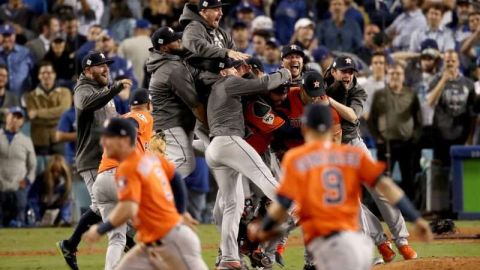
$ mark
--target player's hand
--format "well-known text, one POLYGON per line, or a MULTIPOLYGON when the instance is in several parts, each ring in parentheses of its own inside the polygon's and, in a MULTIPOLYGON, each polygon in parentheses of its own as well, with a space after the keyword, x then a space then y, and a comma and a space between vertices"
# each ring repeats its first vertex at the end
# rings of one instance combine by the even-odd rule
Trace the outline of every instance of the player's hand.
POLYGON ((37 117, 38 113, 38 112, 39 111, 35 110, 31 109, 33 110, 28 110, 28 115, 29 119, 35 119, 37 117))
POLYGON ((199 224, 199 221, 198 221, 191 216, 188 212, 185 212, 183 215, 182 213, 183 223, 189 227, 194 231, 196 232, 197 230, 196 226, 199 224))
POLYGON ((123 90, 124 89, 127 88, 131 88, 133 83, 132 82, 130 79, 123 79, 118 82, 122 85, 123 90))
POLYGON ((261 228, 261 220, 257 219, 249 223, 247 227, 247 236, 249 240, 255 243, 261 243, 272 239, 277 237, 281 234, 280 232, 275 230, 269 231, 263 231, 261 228))
POLYGON ((416 234, 420 239, 421 240, 425 242, 429 242, 433 240, 433 235, 431 229, 429 225, 423 218, 419 218, 415 223, 415 232, 416 234))
POLYGON ((85 233, 82 235, 82 239, 85 243, 89 244, 93 244, 98 242, 101 238, 102 236, 97 232, 98 226, 96 223, 95 225, 91 226, 89 230, 85 233))
POLYGON ((246 60, 250 58, 250 55, 240 52, 232 50, 228 50, 228 52, 227 56, 235 60, 246 60))

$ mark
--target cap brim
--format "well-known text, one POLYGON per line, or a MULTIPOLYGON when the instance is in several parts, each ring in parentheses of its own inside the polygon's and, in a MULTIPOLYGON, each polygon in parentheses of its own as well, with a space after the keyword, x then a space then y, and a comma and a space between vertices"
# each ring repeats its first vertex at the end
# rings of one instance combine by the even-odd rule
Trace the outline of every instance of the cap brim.
POLYGON ((224 6, 228 6, 230 4, 226 3, 217 3, 219 4, 215 4, 207 7, 200 7, 200 9, 211 9, 220 7, 224 6))
POLYGON ((291 51, 287 53, 283 55, 282 54, 282 59, 288 56, 289 55, 294 54, 298 54, 302 56, 303 57, 305 57, 305 53, 302 51, 291 51))
POLYGON ((318 97, 326 95, 326 93, 325 89, 323 89, 319 88, 321 89, 309 90, 305 89, 306 94, 310 97, 318 97))
POLYGON ((97 66, 105 64, 110 65, 115 62, 114 61, 113 59, 106 59, 102 61, 95 64, 89 65, 92 66, 97 66))
POLYGON ((356 72, 358 72, 358 70, 354 67, 336 67, 335 69, 343 71, 346 70, 352 70, 356 72))

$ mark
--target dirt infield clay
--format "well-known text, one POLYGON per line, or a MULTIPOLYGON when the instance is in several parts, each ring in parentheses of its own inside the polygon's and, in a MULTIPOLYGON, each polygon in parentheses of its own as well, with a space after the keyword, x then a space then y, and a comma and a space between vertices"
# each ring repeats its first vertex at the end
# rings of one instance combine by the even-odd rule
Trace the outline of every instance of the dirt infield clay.
POLYGON ((443 257, 441 258, 421 258, 416 260, 408 261, 402 261, 374 267, 373 270, 476 270, 480 269, 480 258, 472 257, 443 257))

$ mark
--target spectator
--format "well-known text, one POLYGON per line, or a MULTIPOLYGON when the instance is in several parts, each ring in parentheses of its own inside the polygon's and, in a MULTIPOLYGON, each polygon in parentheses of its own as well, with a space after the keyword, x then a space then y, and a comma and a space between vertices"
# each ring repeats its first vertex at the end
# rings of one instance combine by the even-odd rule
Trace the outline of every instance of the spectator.
POLYGON ((450 156, 449 152, 452 145, 462 145, 471 143, 472 133, 472 126, 474 118, 473 107, 475 96, 474 86, 472 81, 461 74, 459 70, 459 60, 458 55, 454 50, 449 50, 444 53, 444 58, 445 68, 442 74, 437 75, 430 85, 430 90, 427 96, 427 102, 431 107, 435 107, 433 123, 434 162, 432 168, 432 179, 435 179, 432 185, 432 199, 435 201, 432 204, 432 210, 449 210, 449 180, 450 156))
POLYGON ((388 82, 386 88, 375 93, 372 100, 372 105, 368 120, 369 129, 376 141, 377 149, 377 159, 387 162, 387 172, 390 176, 392 169, 397 161, 400 167, 402 181, 399 185, 412 200, 416 193, 414 180, 416 172, 413 170, 418 167, 416 158, 416 143, 420 139, 421 131, 421 111, 419 101, 417 95, 411 89, 404 87, 404 68, 399 64, 393 64, 387 68, 388 76, 388 82))
POLYGON ((470 34, 468 37, 466 37, 461 45, 461 50, 460 48, 461 53, 469 58, 475 58, 480 56, 480 11, 475 11, 477 12, 470 13, 468 19, 470 34))
POLYGON ((38 28, 40 31, 40 35, 35 39, 28 41, 25 46, 30 50, 33 55, 36 62, 37 63, 41 61, 50 48, 51 39, 55 36, 56 33, 60 31, 60 25, 59 20, 55 16, 47 15, 43 15, 38 18, 38 28))
POLYGON ((242 2, 234 8, 235 14, 234 18, 238 21, 245 23, 247 25, 251 25, 252 22, 256 16, 261 15, 261 12, 248 2, 242 2))
POLYGON ((35 171, 36 161, 34 149, 31 139, 19 131, 23 124, 26 116, 20 107, 11 107, 7 113, 5 127, 0 130, 0 175, 2 175, 0 183, 0 201, 1 205, 0 214, 1 226, 22 226, 25 222, 25 214, 27 203, 27 193, 29 185, 35 178, 35 171))
POLYGON ((407 51, 410 47, 411 40, 413 32, 417 29, 423 29, 427 27, 427 23, 425 17, 422 12, 420 8, 422 6, 423 0, 403 0, 403 11, 393 22, 386 30, 389 37, 393 39, 392 44, 393 50, 398 51, 407 51))
POLYGON ((263 66, 264 70, 262 70, 263 73, 263 71, 267 74, 269 74, 277 71, 280 67, 280 51, 279 46, 280 46, 277 40, 273 37, 271 37, 271 38, 267 40, 265 48, 263 62, 263 66))
POLYGON ((151 32, 152 34, 151 28, 152 26, 149 21, 142 19, 136 20, 136 26, 134 32, 134 36, 126 39, 121 42, 118 48, 118 56, 122 57, 131 61, 135 78, 140 82, 143 81, 144 75, 143 67, 149 55, 149 51, 148 50, 152 45, 150 38, 151 32))
MULTIPOLYGON (((97 42, 96 42, 98 38, 103 31, 103 28, 99 25, 93 25, 89 28, 88 32, 87 37, 86 35, 87 41, 76 51, 75 52, 75 56, 76 70, 82 70, 81 63, 83 58, 91 51, 96 49, 97 42)), ((100 45, 100 43, 97 44, 100 45)))
POLYGON ((66 35, 62 33, 57 33, 52 39, 51 45, 49 50, 45 56, 43 60, 51 63, 57 76, 56 75, 58 85, 66 87, 73 89, 75 73, 75 67, 74 54, 68 50, 66 42, 66 35))
POLYGON ((131 61, 119 56, 117 53, 117 49, 115 41, 113 38, 111 31, 105 30, 100 34, 98 38, 96 47, 101 51, 108 57, 114 61, 109 67, 110 71, 111 79, 115 79, 118 77, 123 76, 131 80, 133 84, 131 89, 137 89, 138 84, 133 72, 133 67, 131 61))
POLYGON ((364 112, 363 117, 368 120, 369 116, 370 110, 372 104, 372 100, 374 95, 377 91, 385 88, 385 81, 386 69, 387 61, 385 53, 381 52, 377 52, 373 55, 370 67, 372 74, 368 78, 364 79, 359 78, 357 81, 362 88, 366 90, 367 98, 364 104, 364 112))
POLYGON ((74 16, 72 15, 68 15, 70 16, 65 16, 62 20, 62 25, 63 31, 66 35, 66 42, 67 50, 71 52, 74 52, 78 50, 87 40, 86 36, 83 35, 78 32, 79 28, 79 23, 78 19, 74 16))
POLYGON ((100 24, 104 11, 104 2, 101 0, 57 0, 51 9, 55 12, 57 10, 64 8, 68 8, 71 14, 75 15, 78 19, 80 24, 78 29, 79 33, 86 36, 88 31, 92 25, 100 24))
POLYGON ((4 65, 0 65, 0 128, 3 128, 4 126, 5 121, 5 117, 11 107, 18 106, 20 105, 19 99, 14 95, 7 89, 9 75, 7 67, 4 65))
POLYGON ((69 167, 62 156, 58 154, 55 154, 49 159, 48 164, 44 172, 38 175, 30 188, 28 197, 29 205, 33 208, 37 221, 41 221, 46 211, 58 209, 59 213, 53 221, 53 225, 65 225, 71 223, 71 206, 72 178, 69 167))
POLYGON ((445 6, 441 3, 435 2, 430 3, 425 11, 426 12, 427 26, 424 28, 418 28, 412 33, 410 43, 409 51, 420 52, 421 48, 421 42, 428 38, 436 40, 440 51, 444 52, 447 50, 455 48, 455 42, 453 38, 453 34, 451 30, 445 27, 441 26, 442 17, 445 11, 445 6))
POLYGON ((291 86, 298 86, 302 85, 302 81, 304 70, 304 59, 305 55, 303 51, 299 46, 295 45, 289 45, 283 47, 281 55, 282 62, 282 66, 290 71, 292 77, 291 82, 291 86))
POLYGON ((76 120, 75 107, 71 106, 68 110, 63 113, 59 121, 55 137, 58 142, 65 143, 64 154, 65 159, 72 169, 72 172, 75 165, 76 139, 77 139, 76 132, 77 127, 76 120))
MULTIPOLYGON (((178 27, 178 20, 177 22, 178 17, 174 16, 173 9, 171 1, 165 0, 149 0, 143 11, 143 18, 149 21, 153 24, 153 28, 158 28, 164 26, 174 26, 178 27)), ((181 8, 179 15, 181 14, 181 8)))
POLYGON ((364 21, 364 16, 359 10, 356 2, 352 0, 345 0, 345 4, 347 8, 346 10, 345 17, 357 22, 362 32, 363 32, 365 24, 364 21))
POLYGON ((331 65, 333 63, 334 59, 332 54, 328 48, 324 46, 319 46, 313 51, 312 55, 314 59, 315 62, 319 64, 322 71, 323 72, 327 70, 331 65))
POLYGON ((307 51, 307 52, 310 51, 315 44, 314 42, 315 32, 315 25, 313 21, 307 18, 304 18, 300 19, 295 23, 294 32, 290 42, 290 44, 294 44, 299 46, 303 49, 307 51))
POLYGON ((471 34, 469 26, 469 15, 472 10, 472 0, 456 0, 455 14, 453 17, 453 21, 446 25, 453 31, 456 44, 460 44, 466 38, 471 34))
POLYGON ((253 32, 257 31, 258 30, 267 31, 271 36, 274 32, 273 21, 270 17, 262 15, 257 17, 252 21, 250 30, 253 32))
POLYGON ((35 89, 25 95, 25 100, 29 118, 32 122, 31 127, 31 135, 37 158, 37 172, 41 172, 45 169, 47 162, 47 156, 54 154, 59 154, 63 153, 63 144, 58 143, 55 136, 57 126, 61 116, 72 104, 72 96, 70 90, 66 88, 56 86, 56 74, 52 64, 48 62, 44 62, 39 65, 38 77, 40 82, 35 89))
POLYGON ((133 33, 135 25, 135 20, 132 13, 129 9, 127 4, 125 0, 112 0, 110 4, 110 15, 109 22, 107 27, 111 32, 111 36, 117 44, 118 43, 129 37, 133 36, 133 33))
POLYGON ((245 23, 241 22, 237 22, 232 25, 231 35, 234 42, 240 52, 252 55, 255 53, 252 42, 250 42, 250 34, 248 28, 248 27, 245 23))
POLYGON ((378 47, 375 43, 374 37, 379 34, 381 34, 380 29, 377 25, 371 24, 369 24, 365 29, 363 42, 362 46, 358 48, 355 52, 356 55, 369 66, 371 63, 372 58, 373 54, 378 48, 378 47))
POLYGON ((319 44, 324 45, 331 50, 335 50, 347 52, 352 52, 361 46, 362 32, 357 22, 345 17, 346 7, 345 0, 332 0, 330 3, 330 11, 332 15, 332 18, 322 22, 317 30, 317 33, 319 44))
POLYGON ((28 6, 24 4, 22 0, 8 0, 8 2, 0 6, 0 22, 6 23, 10 22, 13 27, 15 28, 15 32, 20 36, 19 40, 24 44, 28 40, 33 38, 35 34, 31 29, 34 29, 34 19, 35 17, 33 12, 28 6))
POLYGON ((297 21, 301 18, 307 17, 307 8, 306 1, 302 0, 295 1, 289 0, 279 0, 278 4, 272 17, 275 22, 275 35, 277 39, 281 45, 285 45, 289 43, 294 32, 294 26, 297 21))
POLYGON ((252 36, 253 52, 252 56, 258 58, 263 59, 263 53, 264 55, 267 40, 271 37, 270 32, 263 30, 257 30, 253 32, 252 36))

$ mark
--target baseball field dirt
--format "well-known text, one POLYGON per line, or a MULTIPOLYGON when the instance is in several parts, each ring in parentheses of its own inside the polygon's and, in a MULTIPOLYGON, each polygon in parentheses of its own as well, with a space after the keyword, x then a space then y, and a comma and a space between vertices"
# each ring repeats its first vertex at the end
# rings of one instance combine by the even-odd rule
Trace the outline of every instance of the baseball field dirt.
POLYGON ((395 262, 388 264, 374 267, 374 270, 455 270, 459 269, 464 270, 476 270, 480 269, 480 258, 472 257, 443 257, 441 258, 422 258, 412 261, 407 261, 395 262))

